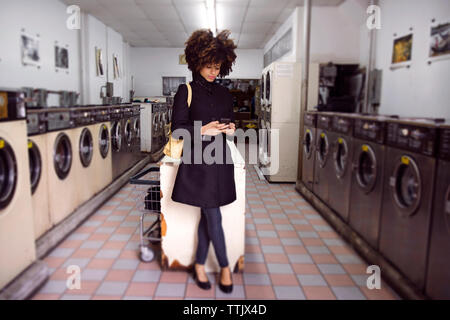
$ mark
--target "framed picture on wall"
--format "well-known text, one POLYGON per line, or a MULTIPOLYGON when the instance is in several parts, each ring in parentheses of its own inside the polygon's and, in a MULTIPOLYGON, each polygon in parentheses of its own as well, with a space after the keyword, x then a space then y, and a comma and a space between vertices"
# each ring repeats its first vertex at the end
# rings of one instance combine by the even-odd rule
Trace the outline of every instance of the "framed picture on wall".
POLYGON ((67 48, 61 46, 55 45, 55 66, 57 70, 62 69, 66 71, 68 70, 69 66, 69 53, 67 48))
POLYGON ((114 79, 116 79, 120 78, 120 74, 118 58, 117 54, 113 54, 113 67, 114 79))
POLYGON ((103 76, 104 74, 103 60, 102 49, 100 48, 95 47, 96 66, 96 72, 97 76, 103 76))
POLYGON ((182 65, 187 65, 186 56, 185 54, 181 54, 183 55, 179 55, 179 64, 182 65))
POLYGON ((21 51, 22 63, 23 65, 34 66, 40 68, 41 64, 40 50, 39 45, 39 37, 34 37, 25 33, 21 33, 21 51))
POLYGON ((163 87, 163 95, 166 96, 174 96, 178 89, 179 85, 186 83, 186 77, 162 77, 163 87))
POLYGON ((442 23, 443 22, 438 22, 433 19, 430 29, 430 38, 429 57, 429 61, 435 61, 439 60, 450 59, 450 22, 442 23))
POLYGON ((405 67, 410 67, 411 63, 412 56, 413 34, 414 33, 410 33, 399 37, 395 37, 393 41, 393 45, 391 65, 391 69, 395 69, 405 67))

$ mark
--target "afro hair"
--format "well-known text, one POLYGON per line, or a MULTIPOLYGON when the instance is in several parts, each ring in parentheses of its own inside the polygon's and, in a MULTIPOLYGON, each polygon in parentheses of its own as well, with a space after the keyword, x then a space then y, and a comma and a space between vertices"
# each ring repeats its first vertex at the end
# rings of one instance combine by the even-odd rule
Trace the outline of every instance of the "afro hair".
POLYGON ((199 29, 201 30, 194 31, 187 41, 185 50, 186 60, 189 69, 193 72, 199 72, 201 68, 209 64, 214 63, 221 64, 219 76, 223 77, 229 74, 232 70, 232 65, 237 57, 234 51, 236 47, 232 39, 228 39, 230 32, 228 29, 221 32, 215 37, 211 31, 206 29, 199 29))

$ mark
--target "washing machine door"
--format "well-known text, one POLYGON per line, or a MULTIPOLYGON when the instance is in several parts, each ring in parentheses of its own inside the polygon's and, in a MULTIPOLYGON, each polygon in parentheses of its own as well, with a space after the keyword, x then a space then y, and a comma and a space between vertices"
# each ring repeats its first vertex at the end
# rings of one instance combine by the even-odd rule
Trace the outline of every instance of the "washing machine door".
POLYGON ((368 144, 362 144, 361 148, 355 158, 355 163, 353 164, 353 168, 355 172, 356 181, 358 186, 367 194, 371 192, 375 186, 377 181, 378 176, 377 169, 377 159, 373 150, 368 144))
POLYGON ((264 75, 262 75, 261 80, 261 105, 264 106, 265 104, 265 79, 264 75))
POLYGON ((269 165, 271 162, 271 123, 267 121, 266 123, 267 135, 267 144, 266 161, 266 165, 269 165))
POLYGON ((313 153, 313 149, 314 137, 312 132, 310 129, 306 129, 303 140, 303 146, 304 152, 306 159, 310 159, 313 153))
POLYGON ((133 130, 135 137, 139 138, 140 136, 140 119, 137 117, 136 117, 133 122, 133 130))
POLYGON ((63 132, 58 134, 55 140, 54 147, 54 151, 53 153, 54 157, 53 162, 55 171, 57 175, 61 180, 65 179, 68 175, 70 171, 72 162, 72 148, 70 140, 67 134, 63 132))
POLYGON ((390 177, 390 182, 391 192, 395 204, 401 216, 410 216, 414 215, 418 208, 420 203, 422 191, 421 175, 418 166, 412 157, 405 155, 398 159, 393 172, 393 176, 390 177))
POLYGON ((106 158, 108 153, 110 144, 109 139, 109 132, 107 126, 103 124, 100 128, 99 135, 99 148, 102 158, 106 158))
POLYGON ((132 127, 131 120, 129 119, 127 119, 125 123, 124 131, 125 139, 125 143, 129 146, 131 145, 132 139, 133 138, 132 127))
POLYGON ((271 104, 271 81, 270 77, 271 73, 269 70, 266 75, 266 81, 265 88, 266 92, 265 94, 266 102, 267 104, 271 104))
POLYGON ((30 179, 32 195, 35 192, 39 183, 42 171, 42 159, 40 151, 38 147, 33 141, 29 139, 28 142, 29 167, 30 173, 30 179))
POLYGON ((156 136, 158 132, 159 128, 158 129, 159 122, 158 117, 159 119, 159 112, 157 112, 153 114, 152 122, 153 136, 156 136))
POLYGON ((12 200, 14 196, 17 184, 18 175, 16 157, 14 151, 9 143, 4 139, 0 137, 0 210, 8 206, 12 200))
POLYGON ((84 167, 88 167, 90 164, 92 160, 94 147, 93 146, 93 138, 91 133, 89 129, 88 128, 84 128, 81 133, 79 143, 79 153, 81 162, 84 167))
POLYGON ((348 165, 349 158, 348 160, 349 149, 348 144, 346 139, 342 138, 339 137, 334 143, 334 149, 333 156, 336 175, 338 179, 342 179, 342 178, 346 172, 348 165))
POLYGON ((112 150, 116 152, 118 152, 121 150, 122 140, 122 132, 121 123, 118 121, 117 121, 113 123, 111 130, 111 134, 112 150))
POLYGON ((317 156, 316 160, 317 159, 320 166, 322 168, 324 167, 327 161, 330 147, 328 137, 326 133, 322 132, 319 136, 317 140, 316 150, 317 156))

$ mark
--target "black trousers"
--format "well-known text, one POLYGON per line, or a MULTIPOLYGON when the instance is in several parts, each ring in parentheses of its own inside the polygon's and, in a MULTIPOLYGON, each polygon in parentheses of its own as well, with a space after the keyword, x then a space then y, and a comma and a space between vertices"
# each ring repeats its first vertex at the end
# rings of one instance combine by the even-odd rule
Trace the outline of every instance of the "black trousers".
POLYGON ((196 262, 199 264, 205 264, 208 252, 210 241, 212 241, 217 259, 221 268, 228 266, 228 262, 225 241, 222 225, 222 218, 220 208, 201 208, 201 216, 198 228, 198 243, 196 255, 196 262))

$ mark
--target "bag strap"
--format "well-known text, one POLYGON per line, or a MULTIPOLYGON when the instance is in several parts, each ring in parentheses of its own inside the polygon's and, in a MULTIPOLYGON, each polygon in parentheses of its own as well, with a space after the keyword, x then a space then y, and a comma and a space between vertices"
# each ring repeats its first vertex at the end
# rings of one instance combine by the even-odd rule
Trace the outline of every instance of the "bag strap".
POLYGON ((188 89, 188 93, 187 102, 189 108, 192 100, 192 89, 189 83, 186 83, 187 89, 188 89))

